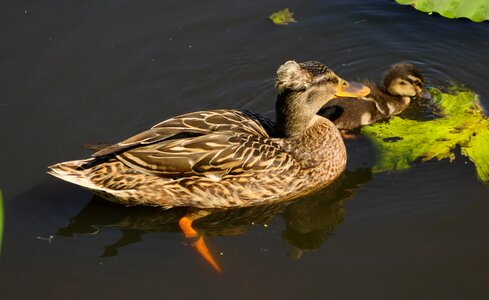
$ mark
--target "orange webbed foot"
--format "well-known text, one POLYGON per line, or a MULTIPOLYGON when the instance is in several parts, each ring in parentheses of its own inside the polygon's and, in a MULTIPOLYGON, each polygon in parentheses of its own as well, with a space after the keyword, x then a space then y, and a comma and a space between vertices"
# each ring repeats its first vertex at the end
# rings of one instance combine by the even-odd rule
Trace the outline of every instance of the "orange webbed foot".
POLYGON ((197 241, 193 243, 193 245, 201 255, 216 271, 221 272, 222 272, 221 268, 220 267, 214 259, 212 255, 208 249, 205 243, 204 238, 203 236, 200 236, 197 241))
MULTIPOLYGON (((208 249, 205 243, 204 237, 202 235, 191 245, 196 248, 200 255, 218 272, 222 272, 220 267, 214 259, 212 255, 208 249)), ((192 227, 193 218, 185 216, 179 220, 179 226, 184 234, 186 238, 193 238, 198 236, 198 232, 192 227)))

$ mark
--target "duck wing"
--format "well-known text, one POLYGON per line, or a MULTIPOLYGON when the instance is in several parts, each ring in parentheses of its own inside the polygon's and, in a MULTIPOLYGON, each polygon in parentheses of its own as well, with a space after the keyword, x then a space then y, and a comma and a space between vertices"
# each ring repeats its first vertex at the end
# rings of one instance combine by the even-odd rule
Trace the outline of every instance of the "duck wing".
POLYGON ((202 111, 189 113, 169 119, 155 125, 150 129, 135 135, 125 140, 97 151, 91 156, 96 158, 121 153, 127 150, 160 142, 174 139, 179 140, 179 139, 192 138, 216 132, 221 132, 228 131, 236 133, 244 133, 266 137, 269 137, 267 132, 257 120, 246 114, 237 110, 213 110, 211 111, 202 111))
POLYGON ((267 171, 282 171, 296 165, 295 159, 283 150, 282 145, 276 141, 261 135, 244 133, 237 133, 230 130, 216 133, 211 133, 198 136, 166 140, 146 146, 142 146, 128 150, 116 155, 116 158, 132 168, 144 173, 169 178, 177 178, 195 176, 205 176, 217 180, 227 175, 234 175, 248 172, 253 173, 267 171))
POLYGON ((244 110, 243 113, 253 119, 260 124, 263 129, 267 132, 269 136, 276 136, 276 122, 273 121, 269 118, 261 114, 252 111, 246 110, 244 110))

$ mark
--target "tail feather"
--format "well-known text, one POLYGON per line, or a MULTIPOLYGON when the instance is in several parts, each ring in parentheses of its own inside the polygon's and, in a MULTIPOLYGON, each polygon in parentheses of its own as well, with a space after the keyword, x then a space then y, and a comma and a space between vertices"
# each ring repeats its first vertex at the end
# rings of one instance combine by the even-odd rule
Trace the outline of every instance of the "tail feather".
POLYGON ((105 189, 91 181, 89 177, 86 177, 88 170, 82 168, 82 166, 93 161, 95 158, 89 158, 89 159, 69 161, 55 164, 48 167, 50 169, 47 173, 53 176, 63 180, 86 188, 91 190, 98 191, 105 191, 105 189))
POLYGON ((180 180, 176 180, 143 173, 133 169, 116 159, 109 160, 101 163, 99 162, 101 158, 90 158, 88 159, 69 161, 59 163, 49 166, 48 174, 70 183, 80 186, 89 190, 101 197, 110 201, 130 206, 136 205, 157 206, 166 209, 177 206, 194 206, 199 203, 200 199, 195 200, 194 197, 210 197, 211 204, 216 203, 218 207, 226 207, 226 199, 219 196, 220 190, 214 193, 203 188, 195 192, 182 185, 180 180))

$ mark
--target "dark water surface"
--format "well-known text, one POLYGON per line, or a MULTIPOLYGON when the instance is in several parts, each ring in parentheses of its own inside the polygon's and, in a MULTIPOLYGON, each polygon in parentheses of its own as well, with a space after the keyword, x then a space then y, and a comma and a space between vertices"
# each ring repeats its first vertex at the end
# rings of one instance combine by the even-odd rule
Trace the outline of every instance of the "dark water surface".
POLYGON ((47 164, 89 156, 79 145, 89 142, 116 142, 171 116, 200 109, 227 108, 251 109, 272 116, 275 102, 273 84, 276 68, 287 59, 323 61, 346 79, 378 79, 383 69, 393 62, 410 61, 420 65, 430 86, 446 86, 450 80, 463 83, 481 96, 482 105, 489 109, 489 28, 487 22, 481 24, 430 16, 390 1, 60 1, 0 1, 0 188, 5 195, 5 233, 0 261, 0 292, 2 299, 105 299, 110 298, 161 299, 178 298, 229 299, 302 299, 313 298, 348 299, 489 299, 489 189, 477 181, 473 164, 459 154, 454 161, 419 163, 407 171, 373 175, 369 169, 375 162, 375 153, 365 140, 348 141, 349 167, 341 180, 317 194, 286 205, 235 210, 206 217, 195 224, 207 236, 207 242, 224 272, 219 275, 199 256, 179 231, 176 221, 184 212, 180 210, 161 211, 153 208, 127 208, 92 197, 89 192, 45 175, 47 164), (267 20, 269 13, 289 6, 299 23, 276 27, 267 20))

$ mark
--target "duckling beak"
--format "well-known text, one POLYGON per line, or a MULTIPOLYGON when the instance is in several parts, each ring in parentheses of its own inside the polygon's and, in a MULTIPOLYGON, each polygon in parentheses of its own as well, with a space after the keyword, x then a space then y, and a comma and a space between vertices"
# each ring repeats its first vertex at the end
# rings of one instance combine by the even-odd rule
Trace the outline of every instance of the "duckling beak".
POLYGON ((366 96, 370 93, 370 89, 366 86, 360 83, 356 82, 348 82, 340 79, 340 83, 337 91, 335 94, 335 98, 340 97, 362 97, 366 96))
POLYGON ((428 90, 424 89, 416 96, 419 98, 428 100, 432 100, 432 96, 430 92, 428 90))

